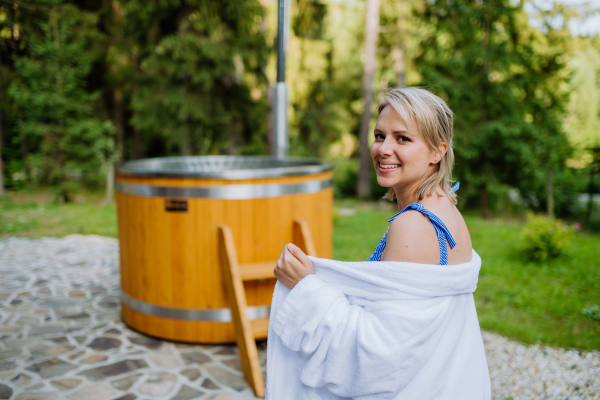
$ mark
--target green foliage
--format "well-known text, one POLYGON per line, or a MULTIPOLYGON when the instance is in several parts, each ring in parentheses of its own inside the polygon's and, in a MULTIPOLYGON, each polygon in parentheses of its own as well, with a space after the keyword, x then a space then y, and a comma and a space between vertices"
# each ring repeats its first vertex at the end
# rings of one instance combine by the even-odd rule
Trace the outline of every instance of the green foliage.
POLYGON ((311 39, 321 39, 323 36, 325 28, 325 19, 327 12, 327 7, 323 2, 308 0, 299 0, 296 14, 292 24, 292 28, 296 36, 311 39))
POLYGON ((343 158, 334 161, 333 179, 334 195, 337 198, 351 197, 356 196, 356 183, 359 165, 357 159, 351 158, 343 158))
POLYGON ((582 314, 587 317, 595 321, 600 321, 600 306, 596 305, 591 305, 593 306, 584 307, 582 310, 582 314))
POLYGON ((568 248, 573 233, 573 229, 557 219, 551 219, 541 215, 535 215, 529 211, 527 218, 527 224, 524 228, 521 234, 522 248, 522 254, 527 258, 533 260, 547 260, 558 257, 568 248))
POLYGON ((569 64, 573 72, 570 81, 571 90, 567 116, 565 120, 565 128, 569 136, 569 140, 576 150, 574 160, 580 167, 591 161, 591 157, 587 149, 600 144, 600 50, 588 41, 581 41, 580 46, 569 64))
POLYGON ((423 78, 421 84, 434 89, 446 100, 455 114, 455 135, 456 175, 463 183, 461 195, 465 197, 480 197, 483 209, 487 192, 494 187, 509 186, 519 188, 528 206, 540 207, 539 199, 545 199, 546 177, 556 169, 561 169, 570 151, 562 125, 567 99, 565 89, 568 78, 566 68, 567 38, 570 34, 564 29, 557 32, 550 27, 545 34, 529 26, 528 16, 523 10, 523 2, 516 4, 508 0, 494 0, 483 2, 468 0, 448 1, 428 1, 420 16, 424 22, 425 35, 415 62, 423 78))
POLYGON ((73 177, 98 184, 108 171, 108 163, 147 156, 162 156, 180 154, 267 154, 266 123, 268 119, 266 68, 270 51, 265 39, 267 31, 264 6, 257 0, 236 0, 217 2, 204 0, 147 2, 135 0, 119 0, 107 2, 78 2, 71 0, 41 0, 22 7, 0 3, 0 110, 8 117, 0 128, 0 141, 4 142, 2 153, 8 186, 17 187, 21 181, 11 177, 25 173, 27 183, 37 180, 54 184, 73 177))
POLYGON ((93 117, 94 106, 101 93, 86 91, 86 79, 93 64, 89 47, 100 38, 95 25, 97 16, 83 12, 73 5, 52 2, 45 18, 38 21, 40 33, 29 37, 30 54, 17 57, 15 63, 16 78, 10 87, 9 92, 19 116, 17 123, 18 138, 30 148, 38 150, 31 160, 41 172, 41 181, 54 183, 66 180, 69 170, 75 170, 88 177, 96 176, 104 167, 113 149, 111 122, 93 117))
POLYGON ((340 88, 336 87, 336 83, 326 79, 322 79, 309 83, 310 89, 307 97, 302 103, 298 102, 293 104, 297 117, 297 129, 298 135, 291 141, 294 147, 293 154, 298 155, 324 158, 331 143, 340 137, 346 127, 345 121, 353 118, 350 114, 337 100, 336 96, 340 94, 340 88))
MULTIPOLYGON (((263 83, 265 79, 263 68, 267 57, 267 47, 264 35, 260 31, 259 21, 265 11, 257 0, 229 1, 223 4, 212 1, 197 0, 188 2, 171 2, 152 6, 134 1, 124 2, 131 16, 134 11, 142 8, 150 13, 147 23, 162 21, 172 24, 171 28, 165 27, 160 38, 141 62, 139 84, 132 96, 133 117, 131 121, 135 128, 147 135, 158 136, 182 155, 227 153, 232 154, 246 153, 249 145, 255 150, 259 139, 266 146, 266 118, 267 110, 264 98, 254 99, 249 82, 263 83)), ((260 152, 267 152, 264 145, 260 152)))
MULTIPOLYGON (((270 96, 275 76, 276 2, 253 0, 190 0, 83 2, 71 0, 42 0, 15 7, 13 2, 0 2, 0 113, 4 114, 2 158, 6 186, 15 189, 36 179, 56 183, 80 178, 98 185, 108 171, 107 164, 137 158, 192 154, 266 154, 269 146, 270 96)), ((486 203, 490 211, 505 208, 508 190, 519 188, 524 208, 545 209, 548 177, 553 176, 556 214, 562 217, 581 218, 576 196, 587 189, 578 171, 565 168, 565 159, 581 161, 584 143, 591 144, 598 134, 598 58, 600 43, 597 38, 575 38, 564 28, 572 11, 558 7, 525 13, 523 3, 506 0, 432 0, 428 2, 381 0, 375 91, 401 80, 430 87, 448 101, 456 116, 454 145, 457 161, 455 175, 461 182, 461 208, 486 203), (565 16, 563 27, 553 23, 565 16), (537 28, 528 23, 537 17, 537 28)), ((286 75, 290 90, 289 124, 290 155, 329 158, 342 156, 330 150, 345 137, 356 135, 364 102, 361 93, 364 42, 365 2, 292 1, 290 36, 286 75)), ((355 191, 349 160, 336 177, 337 196, 352 196, 355 191)), ((375 198, 386 192, 373 183, 375 198)), ((343 157, 355 157, 350 148, 343 157)))
POLYGON ((67 181, 61 183, 54 188, 55 197, 54 201, 57 202, 69 203, 73 202, 76 194, 80 186, 75 182, 71 181, 67 181))
POLYGON ((344 133, 356 134, 361 110, 352 104, 361 98, 360 85, 362 66, 355 53, 362 45, 360 37, 362 20, 356 4, 343 3, 335 4, 306 0, 297 2, 297 8, 293 9, 290 48, 287 59, 286 79, 290 89, 290 104, 292 109, 290 115, 290 155, 328 158, 331 144, 340 139, 344 133))

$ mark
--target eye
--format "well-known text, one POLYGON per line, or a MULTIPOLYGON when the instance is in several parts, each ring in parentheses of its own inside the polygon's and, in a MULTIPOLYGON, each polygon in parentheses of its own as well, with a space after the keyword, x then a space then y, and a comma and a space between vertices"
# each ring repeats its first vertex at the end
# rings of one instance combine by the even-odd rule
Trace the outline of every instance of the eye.
POLYGON ((379 133, 375 133, 374 136, 376 140, 384 140, 385 138, 385 136, 383 134, 379 133))
POLYGON ((398 139, 398 141, 403 142, 410 142, 411 140, 405 136, 400 136, 398 139))

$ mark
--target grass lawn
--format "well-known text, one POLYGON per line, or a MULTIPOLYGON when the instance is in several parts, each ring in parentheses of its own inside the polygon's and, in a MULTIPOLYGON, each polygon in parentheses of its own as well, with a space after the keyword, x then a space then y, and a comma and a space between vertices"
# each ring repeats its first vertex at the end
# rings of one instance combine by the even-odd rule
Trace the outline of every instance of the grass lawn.
POLYGON ((117 238, 116 209, 114 205, 106 205, 102 194, 91 192, 83 192, 77 195, 74 203, 62 204, 54 202, 54 196, 50 190, 29 189, 15 192, 9 192, 8 196, 0 199, 0 238, 13 237, 61 237, 71 234, 94 234, 117 238))
MULTIPOLYGON (((481 327, 527 343, 540 342, 555 346, 585 350, 600 349, 600 323, 582 315, 581 310, 590 305, 600 305, 600 236, 581 233, 574 235, 568 254, 549 262, 530 262, 520 257, 518 246, 522 222, 511 220, 483 220, 467 214, 466 218, 475 250, 482 256, 483 263, 475 299, 481 327)), ((61 237, 72 233, 95 234, 117 237, 115 206, 104 204, 102 195, 94 193, 81 193, 73 204, 56 204, 50 192, 41 190, 11 192, 7 198, 0 198, 0 237, 61 237)), ((384 209, 374 203, 360 203, 353 201, 340 201, 336 203, 336 215, 334 219, 334 258, 342 260, 365 260, 372 252, 385 231, 388 219, 396 212, 391 208, 384 209)))

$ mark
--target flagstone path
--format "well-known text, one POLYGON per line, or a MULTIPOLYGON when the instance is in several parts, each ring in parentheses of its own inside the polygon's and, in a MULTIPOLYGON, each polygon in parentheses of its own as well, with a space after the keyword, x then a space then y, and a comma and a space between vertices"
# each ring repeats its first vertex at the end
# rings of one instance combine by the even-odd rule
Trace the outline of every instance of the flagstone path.
MULTIPOLYGON (((147 337, 128 328, 120 319, 118 260, 118 244, 115 240, 94 236, 73 235, 62 239, 10 239, 0 241, 0 399, 33 400, 69 399, 74 400, 96 400, 113 399, 126 400, 158 398, 162 399, 185 400, 196 398, 226 400, 255 398, 242 376, 236 346, 209 346, 175 343, 147 337)), ((261 360, 264 367, 265 357, 265 343, 259 343, 261 360)))

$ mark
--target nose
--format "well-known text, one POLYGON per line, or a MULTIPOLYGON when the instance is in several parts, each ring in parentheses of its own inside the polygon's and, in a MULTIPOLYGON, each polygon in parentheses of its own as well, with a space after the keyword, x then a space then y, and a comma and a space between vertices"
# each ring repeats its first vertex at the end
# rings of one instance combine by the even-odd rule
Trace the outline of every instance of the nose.
POLYGON ((393 155, 393 151, 392 144, 390 140, 390 139, 389 135, 384 141, 379 148, 379 152, 380 156, 388 157, 392 155, 393 155))

